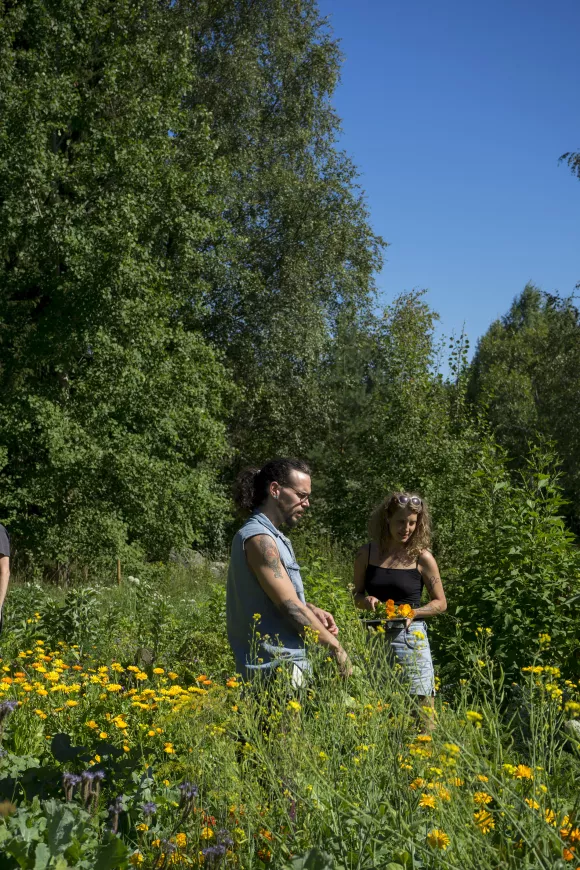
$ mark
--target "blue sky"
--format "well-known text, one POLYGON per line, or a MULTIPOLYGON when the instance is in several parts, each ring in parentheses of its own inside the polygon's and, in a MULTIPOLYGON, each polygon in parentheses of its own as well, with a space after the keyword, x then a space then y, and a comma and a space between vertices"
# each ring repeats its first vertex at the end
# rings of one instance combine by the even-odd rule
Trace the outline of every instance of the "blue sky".
POLYGON ((390 243, 378 282, 385 303, 405 289, 428 288, 428 302, 441 315, 441 330, 447 335, 465 326, 472 345, 494 319, 506 312, 512 300, 529 280, 548 291, 569 295, 580 280, 580 183, 557 158, 567 150, 580 150, 580 0, 550 3, 546 0, 440 0, 319 0, 320 12, 328 17, 345 57, 341 81, 333 101, 343 125, 341 144, 359 167, 374 229, 390 243))

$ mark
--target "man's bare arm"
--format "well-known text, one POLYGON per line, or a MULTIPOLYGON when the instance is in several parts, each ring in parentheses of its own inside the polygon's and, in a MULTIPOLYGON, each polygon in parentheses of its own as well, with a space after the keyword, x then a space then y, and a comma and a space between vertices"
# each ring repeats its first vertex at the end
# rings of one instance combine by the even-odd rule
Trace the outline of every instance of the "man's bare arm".
POLYGON ((2 606, 6 596, 10 575, 10 562, 9 557, 0 555, 0 609, 2 606))
POLYGON ((277 547, 273 539, 266 535, 259 535, 250 539, 246 544, 246 553, 249 566, 256 577, 262 588, 287 622, 303 637, 307 628, 317 633, 318 642, 327 647, 339 659, 346 656, 343 649, 337 640, 324 626, 308 606, 300 601, 289 577, 281 561, 277 547))

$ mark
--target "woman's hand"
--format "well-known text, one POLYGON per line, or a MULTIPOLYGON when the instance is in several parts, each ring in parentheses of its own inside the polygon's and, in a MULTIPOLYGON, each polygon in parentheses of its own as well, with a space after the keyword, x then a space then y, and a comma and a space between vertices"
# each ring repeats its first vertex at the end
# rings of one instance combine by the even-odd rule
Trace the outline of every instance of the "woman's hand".
POLYGON ((376 610, 376 605, 380 603, 379 599, 375 597, 371 596, 366 596, 364 600, 365 604, 365 609, 372 611, 376 610))
POLYGON ((407 618, 405 621, 405 631, 408 632, 412 624, 413 620, 413 618, 407 618))

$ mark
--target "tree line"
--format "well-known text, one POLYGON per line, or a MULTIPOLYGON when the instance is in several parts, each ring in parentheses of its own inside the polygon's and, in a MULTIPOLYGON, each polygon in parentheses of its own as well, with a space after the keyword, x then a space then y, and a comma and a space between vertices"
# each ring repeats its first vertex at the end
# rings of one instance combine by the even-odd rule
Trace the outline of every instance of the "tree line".
POLYGON ((473 528, 467 505, 482 511, 474 471, 493 460, 496 475, 527 473, 530 446, 539 439, 552 443, 554 469, 561 462, 569 519, 578 529, 580 482, 579 420, 580 320, 574 302, 527 286, 508 313, 485 334, 470 365, 462 337, 443 348, 434 337, 435 315, 419 292, 404 293, 381 311, 374 282, 386 243, 372 229, 354 164, 338 145, 339 121, 331 103, 342 65, 338 45, 314 0, 25 0, 0 2, 0 520, 12 533, 19 564, 29 570, 66 576, 112 564, 166 560, 171 549, 187 546, 223 553, 234 522, 228 487, 241 466, 285 454, 309 458, 315 477, 314 527, 349 545, 363 535, 369 510, 389 487, 418 488, 433 504, 439 547, 459 573, 473 528), (450 353, 450 376, 441 375, 441 359, 450 353))

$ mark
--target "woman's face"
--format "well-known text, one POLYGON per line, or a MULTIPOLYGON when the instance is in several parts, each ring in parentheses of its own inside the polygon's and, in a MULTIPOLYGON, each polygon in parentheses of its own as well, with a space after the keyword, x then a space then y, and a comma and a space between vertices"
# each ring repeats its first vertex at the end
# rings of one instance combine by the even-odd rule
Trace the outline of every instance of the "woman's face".
POLYGON ((415 530, 418 517, 417 513, 409 512, 407 508, 403 507, 397 507, 395 511, 388 520, 390 536, 396 542, 402 544, 406 544, 415 530))

